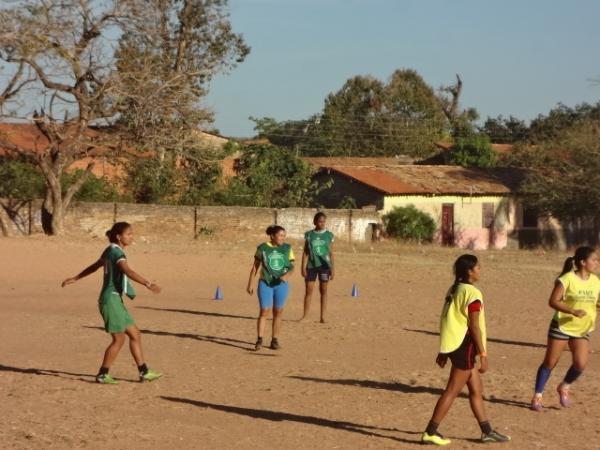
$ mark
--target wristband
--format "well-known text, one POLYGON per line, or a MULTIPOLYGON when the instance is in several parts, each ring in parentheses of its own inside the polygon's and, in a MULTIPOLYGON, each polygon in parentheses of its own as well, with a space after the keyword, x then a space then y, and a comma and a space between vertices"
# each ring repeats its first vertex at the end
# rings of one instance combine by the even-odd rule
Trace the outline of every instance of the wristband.
POLYGON ((487 357, 487 355, 488 357, 487 352, 483 352, 479 354, 480 358, 483 357, 487 357))
POLYGON ((146 288, 150 288, 151 287, 153 283, 151 282, 147 282, 145 285, 146 288))

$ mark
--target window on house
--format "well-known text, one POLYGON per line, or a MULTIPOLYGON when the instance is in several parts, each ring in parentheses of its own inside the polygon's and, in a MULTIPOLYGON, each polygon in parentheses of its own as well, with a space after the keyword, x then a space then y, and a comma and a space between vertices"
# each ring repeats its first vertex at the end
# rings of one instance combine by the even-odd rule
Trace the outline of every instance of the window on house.
POLYGON ((538 214, 535 210, 530 208, 524 207, 523 212, 523 227, 537 228, 538 226, 538 214))
POLYGON ((494 223, 494 203, 482 203, 482 228, 492 228, 494 223))

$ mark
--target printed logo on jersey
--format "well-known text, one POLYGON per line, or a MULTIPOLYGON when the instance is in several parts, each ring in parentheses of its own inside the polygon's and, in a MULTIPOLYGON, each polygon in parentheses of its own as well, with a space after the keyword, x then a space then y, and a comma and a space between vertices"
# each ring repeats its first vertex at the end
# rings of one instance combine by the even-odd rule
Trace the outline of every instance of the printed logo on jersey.
POLYGON ((285 266, 285 260, 284 255, 277 251, 273 251, 269 256, 268 254, 268 261, 269 267, 273 270, 277 271, 282 270, 285 266))
POLYGON ((314 252, 317 256, 322 256, 326 254, 327 252, 327 242, 319 237, 317 237, 313 240, 312 244, 314 252))

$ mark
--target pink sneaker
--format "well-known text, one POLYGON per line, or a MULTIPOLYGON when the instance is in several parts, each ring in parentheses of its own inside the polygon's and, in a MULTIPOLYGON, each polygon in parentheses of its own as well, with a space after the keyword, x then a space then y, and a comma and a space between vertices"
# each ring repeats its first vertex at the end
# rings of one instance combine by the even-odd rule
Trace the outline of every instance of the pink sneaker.
POLYGON ((534 395, 534 396, 531 401, 530 409, 537 412, 541 412, 543 409, 542 396, 538 395, 534 395))
POLYGON ((562 407, 567 408, 571 406, 571 401, 569 397, 569 389, 563 386, 562 382, 557 388, 557 393, 558 391, 560 403, 562 407))

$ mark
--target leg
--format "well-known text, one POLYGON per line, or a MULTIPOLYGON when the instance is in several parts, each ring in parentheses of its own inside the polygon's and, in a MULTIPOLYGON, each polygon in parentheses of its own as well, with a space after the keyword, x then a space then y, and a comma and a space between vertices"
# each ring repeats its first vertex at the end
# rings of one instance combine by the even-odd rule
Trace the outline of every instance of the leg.
POLYGON ((257 334, 258 338, 262 338, 264 334, 265 325, 268 318, 271 313, 271 308, 260 308, 259 317, 258 316, 257 327, 257 334))
POLYGON ((283 314, 283 308, 279 308, 275 307, 273 311, 272 336, 274 340, 278 338, 281 327, 282 318, 283 314))
POLYGON ((557 388, 560 402, 563 407, 569 407, 571 403, 569 396, 569 391, 570 385, 576 381, 583 372, 587 365, 589 354, 589 341, 586 339, 571 339, 568 341, 572 356, 572 365, 568 370, 563 380, 557 388))
POLYGON ((127 328, 125 332, 129 338, 129 343, 130 351, 138 367, 143 365, 145 362, 143 354, 141 337, 141 333, 136 325, 132 325, 127 328))
POLYGON ((450 375, 446 389, 439 399, 434 409, 431 421, 438 425, 439 425, 447 414, 453 402, 468 381, 471 376, 471 370, 465 370, 459 369, 453 366, 451 369, 450 375))
POLYGON ((315 281, 308 281, 308 279, 305 283, 304 309, 303 315, 301 319, 299 320, 303 320, 307 318, 310 310, 310 307, 312 298, 312 294, 314 289, 315 283, 315 281))
POLYGON ((111 367, 116 359, 117 356, 125 342, 126 337, 125 333, 111 333, 112 341, 110 345, 106 348, 102 364, 102 367, 107 369, 111 367))
POLYGON ((321 302, 321 316, 320 321, 321 323, 325 323, 325 317, 327 306, 327 300, 328 282, 326 281, 321 280, 319 286, 320 290, 321 302))
POLYGON ((479 423, 487 422, 487 418, 483 401, 483 384, 478 369, 475 368, 471 370, 471 375, 467 383, 469 394, 469 402, 474 415, 479 423))
POLYGON ((545 357, 537 372, 535 387, 535 392, 537 396, 541 396, 545 386, 550 376, 551 372, 557 364, 562 353, 568 344, 567 340, 556 339, 548 337, 548 342, 545 357))

